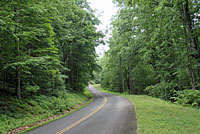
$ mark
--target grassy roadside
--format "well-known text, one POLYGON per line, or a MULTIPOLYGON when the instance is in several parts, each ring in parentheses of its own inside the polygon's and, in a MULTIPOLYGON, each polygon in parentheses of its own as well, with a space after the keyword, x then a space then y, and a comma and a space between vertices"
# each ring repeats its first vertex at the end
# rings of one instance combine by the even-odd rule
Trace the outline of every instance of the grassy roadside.
MULTIPOLYGON (((14 102, 14 100, 10 100, 5 103, 4 105, 0 105, 1 106, 0 113, 0 134, 5 133, 16 128, 23 126, 29 125, 52 116, 57 115, 62 113, 66 110, 68 110, 72 109, 78 105, 83 103, 88 97, 93 97, 91 93, 86 89, 85 88, 84 94, 76 93, 69 91, 68 92, 64 91, 60 91, 55 98, 55 96, 39 96, 35 97, 30 100, 23 100, 14 102)), ((71 113, 80 109, 90 103, 94 99, 91 99, 86 103, 75 109, 65 114, 52 119, 29 128, 24 131, 20 132, 20 134, 26 132, 43 125, 63 117, 70 114, 71 113)))
MULTIPOLYGON (((155 98, 149 96, 141 95, 133 95, 114 93, 115 94, 120 95, 128 99, 135 105, 136 109, 136 113, 138 121, 138 133, 141 134, 200 134, 200 110, 195 109, 193 108, 189 108, 177 105, 155 98)), ((94 87, 104 92, 113 93, 106 90, 103 90, 100 85, 96 84, 94 87)))

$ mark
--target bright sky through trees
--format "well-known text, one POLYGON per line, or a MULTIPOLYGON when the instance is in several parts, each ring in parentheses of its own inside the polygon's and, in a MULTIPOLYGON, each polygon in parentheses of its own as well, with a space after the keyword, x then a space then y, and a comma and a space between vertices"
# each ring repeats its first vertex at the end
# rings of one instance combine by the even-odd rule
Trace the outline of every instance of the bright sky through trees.
MULTIPOLYGON (((112 2, 112 0, 88 0, 89 3, 92 8, 97 10, 97 14, 100 14, 101 16, 99 18, 102 24, 98 26, 98 27, 99 30, 103 30, 104 32, 110 27, 110 23, 111 21, 112 15, 115 15, 117 11, 117 7, 116 9, 114 5, 112 2)), ((105 45, 100 45, 96 48, 96 52, 100 55, 101 55, 110 48, 108 46, 107 44, 105 45)), ((110 36, 110 31, 107 35, 106 33, 106 38, 109 38, 110 36)))

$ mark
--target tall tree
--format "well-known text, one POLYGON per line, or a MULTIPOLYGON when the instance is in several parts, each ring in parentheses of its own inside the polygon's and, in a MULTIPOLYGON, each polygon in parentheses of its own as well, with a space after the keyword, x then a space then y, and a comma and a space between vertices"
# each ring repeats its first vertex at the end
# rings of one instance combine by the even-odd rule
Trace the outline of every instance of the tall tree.
POLYGON ((114 17, 112 37, 110 39, 110 49, 105 56, 103 65, 101 82, 104 87, 109 87, 112 89, 118 89, 120 92, 121 82, 115 82, 117 77, 110 77, 111 73, 118 76, 118 81, 122 79, 118 75, 123 73, 125 77, 125 89, 128 89, 130 93, 147 93, 153 96, 159 97, 163 99, 168 100, 174 95, 174 91, 177 91, 187 89, 199 89, 199 78, 199 62, 198 58, 199 48, 198 38, 199 38, 197 27, 199 27, 199 17, 197 17, 199 12, 199 2, 197 1, 178 0, 174 1, 160 0, 149 0, 145 1, 141 0, 115 0, 115 2, 119 8, 117 15, 114 17), (116 53, 119 53, 123 64, 123 69, 117 69, 115 66, 121 67, 119 63, 120 59, 116 60, 116 53), (110 81, 107 83, 104 81, 110 81))

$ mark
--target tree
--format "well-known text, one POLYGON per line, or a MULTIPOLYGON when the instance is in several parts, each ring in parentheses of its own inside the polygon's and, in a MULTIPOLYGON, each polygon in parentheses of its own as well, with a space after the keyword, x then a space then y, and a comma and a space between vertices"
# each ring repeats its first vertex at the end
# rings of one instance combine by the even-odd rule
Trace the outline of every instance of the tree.
POLYGON ((15 88, 16 90, 16 95, 20 100, 22 91, 26 95, 42 93, 43 94, 49 94, 55 90, 65 88, 80 91, 85 87, 92 76, 93 70, 97 69, 95 48, 101 41, 103 35, 100 31, 96 31, 95 25, 99 25, 99 21, 95 16, 93 11, 85 0, 71 0, 67 1, 63 0, 54 0, 56 1, 49 0, 33 1, 29 0, 22 2, 18 0, 14 1, 5 0, 5 1, 0 2, 0 14, 1 12, 0 21, 0 68, 0 83, 4 83, 0 87, 2 91, 5 90, 9 92, 15 88))
POLYGON ((120 75, 122 73, 125 78, 125 89, 129 89, 129 93, 140 94, 146 93, 153 96, 159 97, 166 100, 170 100, 170 98, 174 96, 174 92, 177 91, 187 89, 199 89, 199 86, 195 85, 195 83, 199 83, 199 71, 198 49, 198 36, 199 38, 197 27, 199 27, 199 19, 197 15, 199 11, 198 1, 194 1, 190 2, 186 0, 169 1, 163 0, 157 0, 159 1, 151 0, 146 1, 140 0, 136 0, 132 1, 128 0, 116 0, 115 2, 119 8, 118 12, 113 22, 112 36, 110 39, 110 49, 104 57, 104 65, 102 65, 102 84, 104 87, 108 87, 112 89, 117 88, 120 92, 121 82, 115 82, 121 80, 120 75), (121 67, 119 63, 123 63, 121 69, 116 69, 121 67), (108 80, 108 83, 104 82, 108 80))

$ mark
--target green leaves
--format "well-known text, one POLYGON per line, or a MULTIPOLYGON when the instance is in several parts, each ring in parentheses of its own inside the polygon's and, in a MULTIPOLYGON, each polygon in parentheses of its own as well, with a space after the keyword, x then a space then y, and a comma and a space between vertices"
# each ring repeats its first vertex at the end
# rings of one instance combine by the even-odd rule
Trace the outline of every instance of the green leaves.
MULTIPOLYGON (((0 77, 0 82, 3 81, 6 85, 10 84, 10 88, 14 89, 16 87, 17 91, 32 92, 36 93, 39 92, 45 93, 56 89, 60 89, 64 87, 70 88, 81 91, 88 83, 88 82, 92 77, 93 70, 97 70, 95 47, 100 43, 100 38, 104 38, 102 32, 97 32, 95 26, 99 24, 99 20, 95 17, 94 12, 89 6, 85 0, 56 0, 54 1, 50 0, 34 1, 28 0, 23 2, 19 1, 6 1, 0 2, 0 25, 0 77), (10 83, 7 80, 13 78, 10 83), (5 71, 7 73, 5 78, 4 75, 5 71)), ((20 97, 19 92, 18 96, 20 97)))
MULTIPOLYGON (((199 58, 191 58, 191 64, 187 59, 187 50, 185 46, 184 26, 182 20, 180 19, 181 15, 179 9, 181 5, 186 4, 187 0, 181 1, 176 1, 160 0, 156 1, 150 0, 115 0, 119 8, 118 12, 113 21, 112 37, 110 39, 110 49, 99 62, 102 67, 101 75, 96 75, 101 78, 96 78, 103 86, 116 91, 121 91, 122 85, 121 74, 125 77, 124 81, 126 89, 131 93, 138 94, 142 94, 144 93, 170 101, 170 97, 174 96, 173 91, 187 89, 191 89, 191 70, 195 70, 194 74, 195 74, 196 83, 199 83, 199 71, 198 67, 199 63, 199 58), (188 65, 192 64, 194 65, 188 71, 188 65), (120 70, 120 65, 122 65, 122 69, 120 70), (123 73, 120 72, 123 69, 123 73)), ((190 11, 197 10, 194 12, 190 12, 187 16, 193 18, 191 21, 183 22, 188 24, 192 24, 187 30, 191 28, 192 34, 185 32, 190 45, 189 50, 191 51, 189 57, 198 53, 194 47, 195 42, 191 41, 194 40, 199 41, 199 35, 195 32, 198 26, 199 18, 194 19, 195 13, 199 13, 198 1, 189 2, 190 11)), ((199 85, 195 87, 199 89, 199 85)))
POLYGON ((184 106, 200 107, 200 96, 199 98, 200 94, 200 91, 196 90, 186 90, 188 89, 181 91, 177 91, 176 94, 177 97, 172 98, 177 102, 174 103, 180 104, 184 106))
POLYGON ((77 4, 73 4, 73 1, 66 1, 62 0, 60 5, 57 5, 58 15, 61 17, 56 17, 53 22, 54 30, 56 34, 56 42, 60 49, 60 53, 61 59, 63 66, 68 68, 70 72, 65 72, 64 74, 69 76, 67 80, 67 86, 69 86, 73 89, 78 90, 82 90, 84 87, 92 77, 92 73, 97 67, 95 62, 96 60, 95 48, 100 42, 98 40, 104 36, 100 33, 102 32, 97 32, 95 26, 99 23, 98 19, 94 16, 94 12, 88 6, 86 1, 76 1, 77 4))

